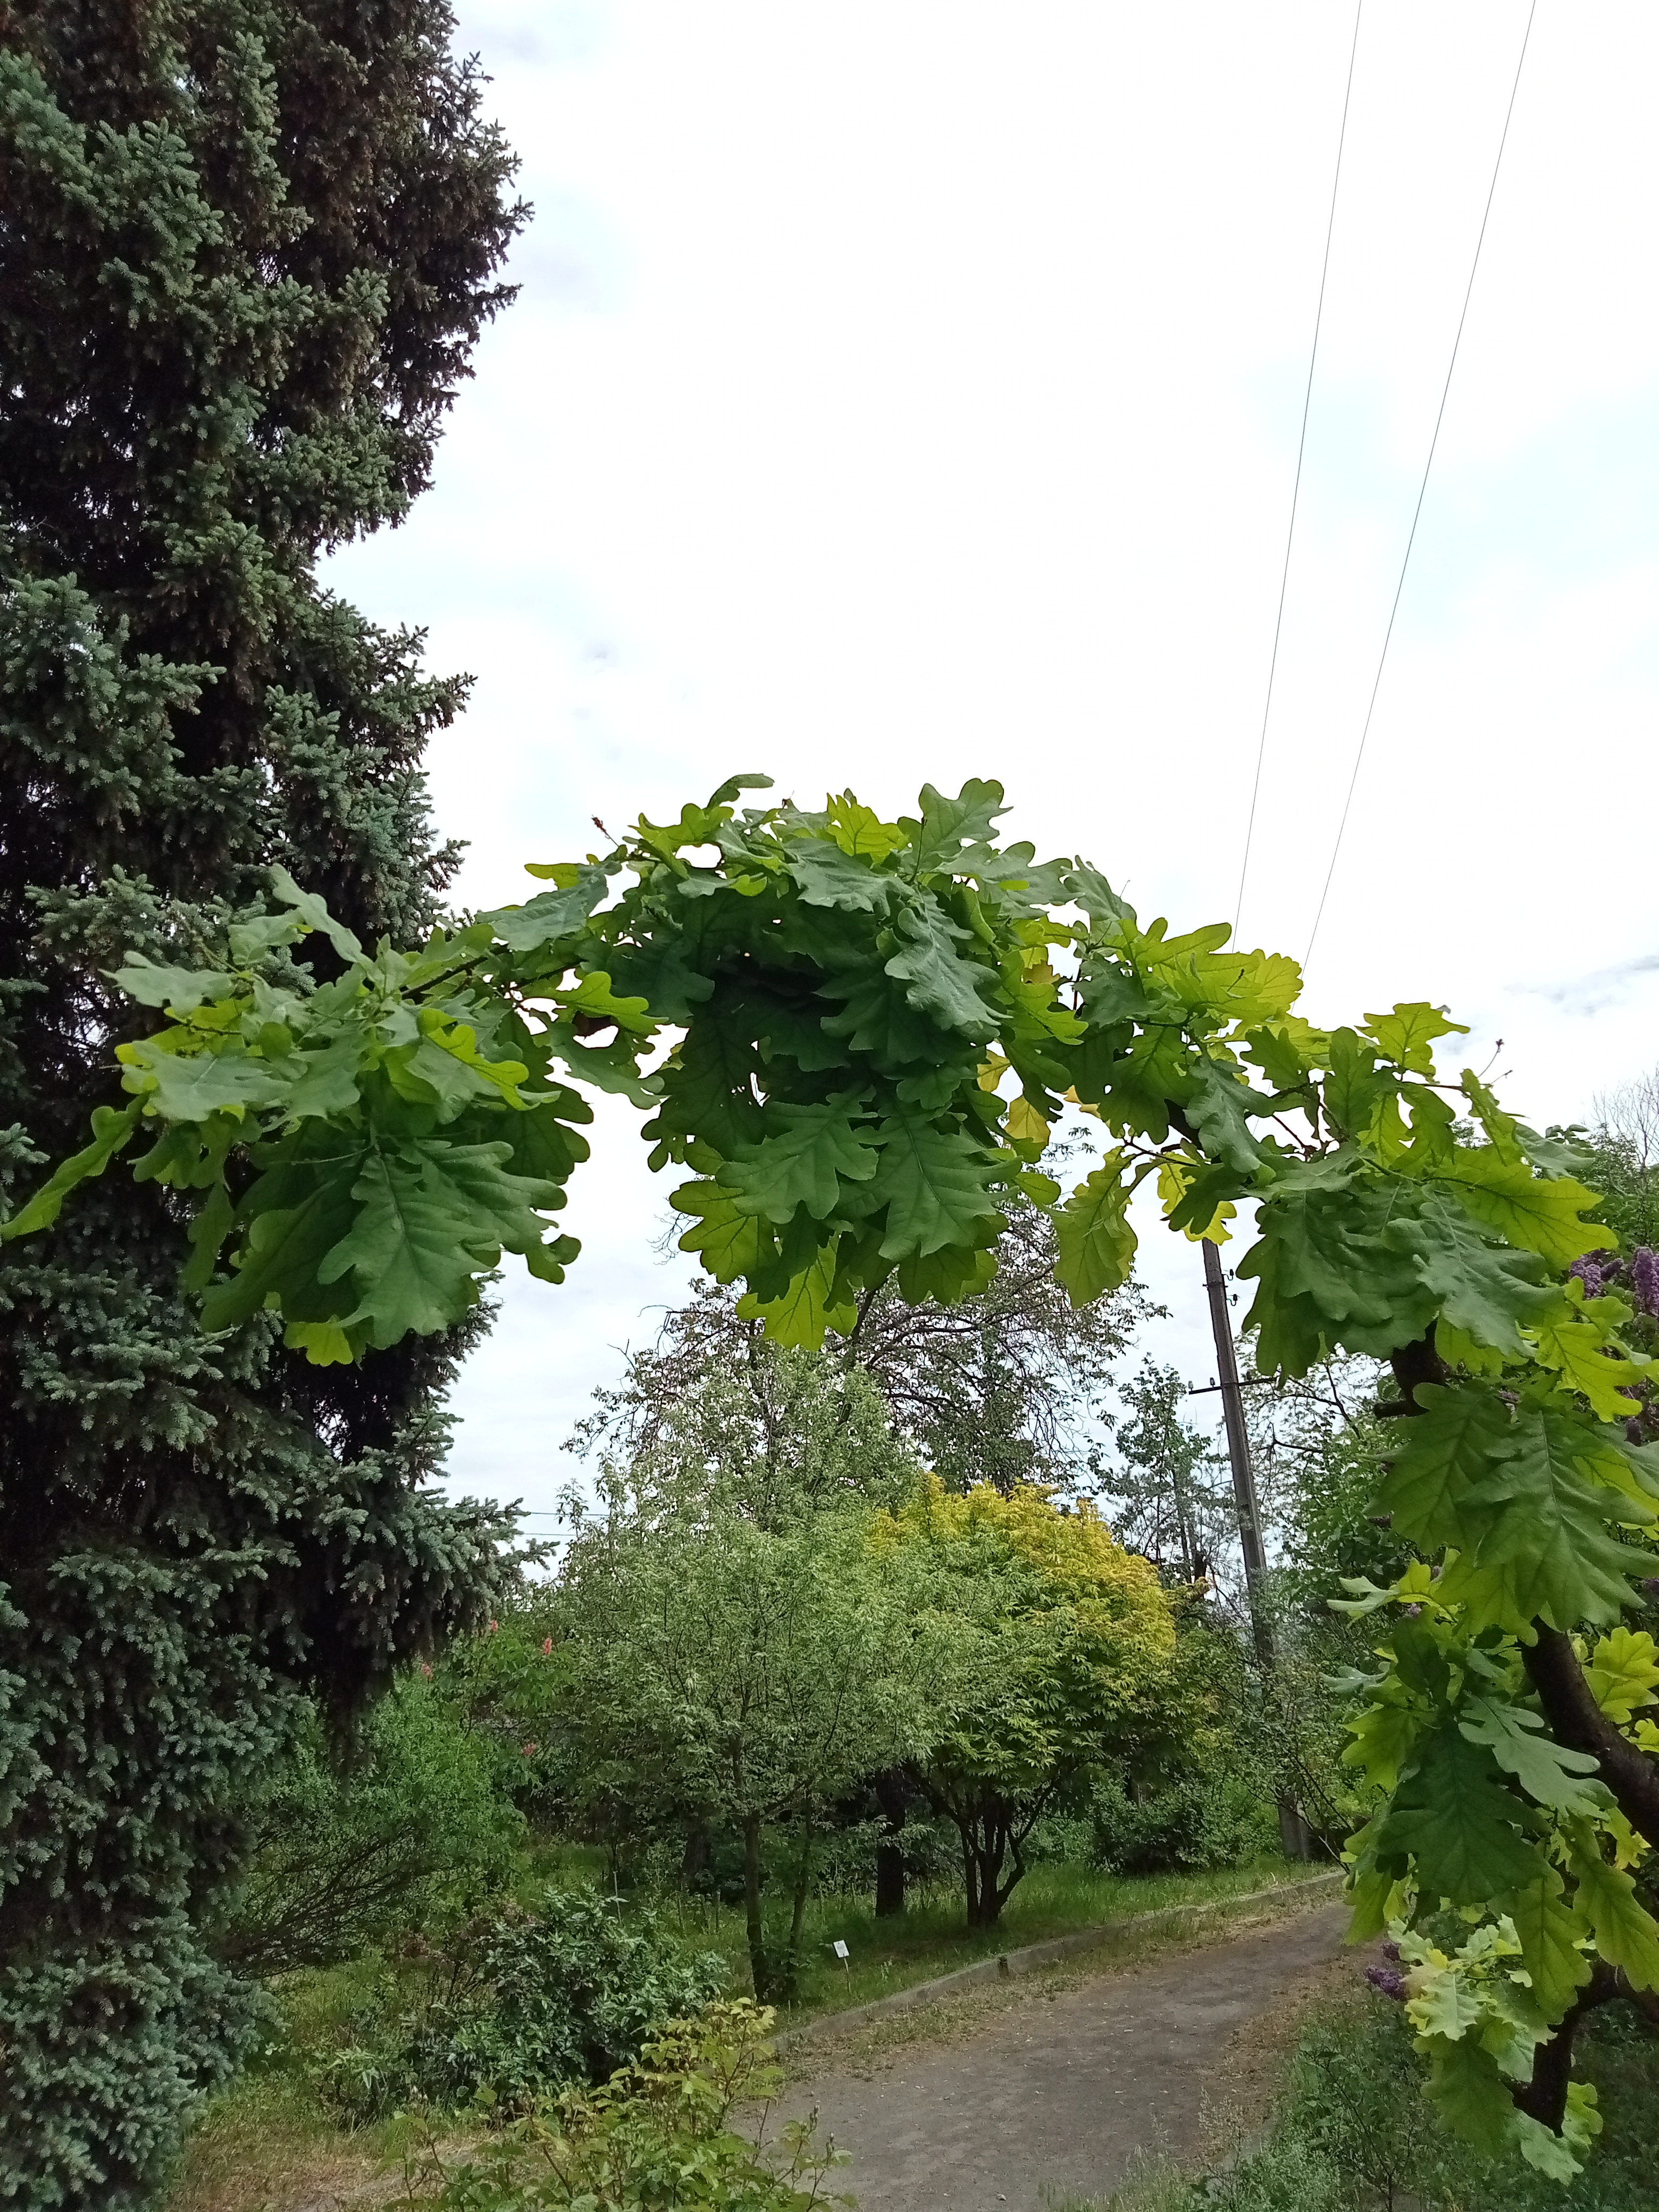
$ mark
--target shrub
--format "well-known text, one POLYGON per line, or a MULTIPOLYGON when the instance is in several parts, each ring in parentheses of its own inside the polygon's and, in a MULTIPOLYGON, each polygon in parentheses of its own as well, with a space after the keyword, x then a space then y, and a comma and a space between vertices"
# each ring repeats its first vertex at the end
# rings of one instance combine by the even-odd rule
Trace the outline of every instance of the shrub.
POLYGON ((624 1924, 616 1907, 595 1894, 552 1892, 535 1915, 512 1912, 465 1929, 427 1974, 427 2002, 408 2007, 405 1984, 390 1978, 376 2002, 354 2024, 357 2039, 325 2063, 322 2082, 333 2100, 352 2120, 373 2119, 401 2105, 422 2101, 448 2108, 481 2096, 507 2111, 522 2111, 569 2084, 596 2083, 639 2060, 647 2039, 668 2021, 696 2011, 715 1995, 726 1978, 726 1962, 714 1954, 687 1960, 665 1937, 652 1915, 624 1924))
POLYGON ((1278 1846, 1275 1810, 1247 1778, 1224 1772, 1213 1777, 1188 1777, 1137 1802, 1115 1779, 1101 1782, 1094 1794, 1092 1857, 1107 1872, 1140 1875, 1180 1869, 1200 1869, 1238 1866, 1278 1846))
POLYGON ((289 1759, 256 1802, 251 1822, 257 1845, 251 1868, 226 1914, 215 1944, 220 1956, 249 1972, 266 1974, 343 1962, 410 1928, 434 1932, 480 1906, 509 1881, 523 1819, 492 1785, 491 1759, 454 1711, 420 1678, 406 1679, 370 1713, 355 1756, 343 1766, 332 1757, 320 1717, 313 1714, 289 1759))
POLYGON ((691 2204, 725 2212, 808 2212, 811 2207, 852 2201, 827 2196, 825 2177, 840 2159, 830 2143, 817 2142, 815 2120, 787 2125, 772 2148, 764 2141, 765 2124, 783 2078, 764 2047, 774 2014, 743 1998, 705 2008, 696 2019, 674 2022, 600 2088, 571 2091, 518 2122, 476 2158, 447 2166, 434 2141, 406 2172, 402 2212, 669 2212, 691 2204), (732 2125, 738 2110, 749 2115, 752 2133, 732 2125))

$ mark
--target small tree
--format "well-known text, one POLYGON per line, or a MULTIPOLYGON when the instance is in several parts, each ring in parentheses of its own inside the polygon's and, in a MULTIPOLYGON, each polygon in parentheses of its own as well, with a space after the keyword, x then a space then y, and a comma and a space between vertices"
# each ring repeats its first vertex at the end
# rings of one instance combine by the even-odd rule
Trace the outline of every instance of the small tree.
POLYGON ((1113 1526, 1125 1544, 1152 1559, 1167 1575, 1193 1584, 1209 1576, 1236 1538, 1237 1516, 1229 1485, 1217 1472, 1225 1465, 1210 1437, 1194 1427, 1181 1413, 1187 1388, 1177 1369, 1147 1361, 1121 1390, 1130 1417, 1117 1426, 1115 1463, 1103 1474, 1103 1488, 1111 1499, 1113 1526))
POLYGON ((1006 1498, 988 1484, 953 1497, 935 1479, 913 1504, 885 1522, 882 1537, 894 1561, 907 1560, 966 1674, 965 1686, 920 1771, 931 1802, 958 1829, 969 1925, 992 1924, 1027 1867, 1023 1849, 1036 1821, 1078 1778, 1152 1724, 1176 1647, 1171 1606, 1150 1562, 1126 1552, 1089 1504, 1063 1511, 1043 1490, 1027 1486, 1006 1498))
POLYGON ((809 1885, 813 1820, 825 1807, 871 1773, 926 1750, 937 1723, 941 1633, 913 1616, 902 1576, 886 1572, 870 1548, 868 1516, 854 1513, 807 1516, 784 1528, 765 1528, 723 1505, 641 1522, 613 1492, 611 1511, 578 1533, 565 1569, 578 1661, 574 1698, 594 1772, 625 1777, 637 1806, 733 1824, 743 1834, 744 1900, 750 1959, 757 1997, 787 1993, 794 1981, 809 1885), (769 1828, 789 1823, 798 1834, 790 1926, 781 1946, 769 1941, 763 1917, 763 1846, 769 1828))

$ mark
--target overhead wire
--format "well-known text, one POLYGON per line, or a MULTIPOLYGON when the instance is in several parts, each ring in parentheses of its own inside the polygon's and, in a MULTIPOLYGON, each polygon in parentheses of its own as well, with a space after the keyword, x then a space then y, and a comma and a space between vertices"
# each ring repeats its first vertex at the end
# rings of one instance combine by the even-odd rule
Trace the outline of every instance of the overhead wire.
POLYGON ((1456 331, 1389 619, 1328 870, 1303 961, 1306 969, 1326 907, 1360 773, 1390 643, 1468 311, 1535 14, 1537 0, 1531 0, 1456 331))
POLYGON ((1364 0, 1356 0, 1356 8, 1307 380, 1286 539, 1261 724, 1241 868, 1233 929, 1233 942, 1237 942, 1261 781, 1294 537, 1314 380, 1323 312, 1364 0))

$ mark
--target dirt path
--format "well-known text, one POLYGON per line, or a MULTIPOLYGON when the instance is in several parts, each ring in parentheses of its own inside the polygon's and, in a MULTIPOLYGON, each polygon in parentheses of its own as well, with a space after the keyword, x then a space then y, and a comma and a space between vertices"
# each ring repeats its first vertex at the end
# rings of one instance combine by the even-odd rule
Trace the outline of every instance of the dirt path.
POLYGON ((783 2103, 786 2118, 817 2110, 821 2124, 853 2158, 836 2179, 870 2212, 1036 2212, 1050 2200, 1103 2196, 1123 2180, 1139 2155, 1194 2156, 1212 2133, 1217 2105, 1257 2102, 1269 2064, 1286 2040, 1286 2025, 1311 1995, 1359 1975, 1364 1960, 1341 1945, 1350 1909, 1340 1903, 1116 1972, 1051 1978, 941 2030, 955 2041, 826 2045, 812 2054, 812 2072, 793 2084, 783 2103))

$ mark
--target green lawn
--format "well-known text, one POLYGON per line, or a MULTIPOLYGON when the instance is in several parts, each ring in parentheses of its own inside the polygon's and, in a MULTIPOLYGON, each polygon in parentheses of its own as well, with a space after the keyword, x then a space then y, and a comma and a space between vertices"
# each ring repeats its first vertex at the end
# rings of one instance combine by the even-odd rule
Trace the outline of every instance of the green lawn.
MULTIPOLYGON (((1295 1867, 1274 1854, 1230 1870, 1121 1878, 1064 1862, 1040 1862, 1018 1885, 995 1928, 969 1931, 961 1895, 942 1886, 911 1904, 902 1917, 877 1919, 868 1905, 828 1896, 813 1901, 805 1922, 807 1972, 799 2002, 781 2010, 780 2021, 789 2025, 898 1991, 978 1960, 1097 1924, 1177 1905, 1202 1903, 1295 1881, 1326 1870, 1319 1867, 1295 1867), (837 1937, 847 1943, 850 1956, 846 1968, 835 1961, 830 1947, 837 1937)), ((742 1910, 694 1900, 666 1910, 688 1942, 719 1950, 730 1960, 734 1988, 746 1984, 748 1963, 742 1910)))

